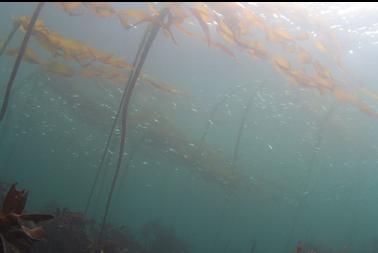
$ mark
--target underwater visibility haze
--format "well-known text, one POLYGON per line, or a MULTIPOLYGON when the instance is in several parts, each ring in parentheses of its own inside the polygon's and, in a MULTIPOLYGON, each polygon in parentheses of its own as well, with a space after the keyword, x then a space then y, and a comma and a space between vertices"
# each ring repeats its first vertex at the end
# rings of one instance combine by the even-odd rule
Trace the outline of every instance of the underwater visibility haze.
POLYGON ((127 252, 132 253, 372 253, 378 253, 378 82, 378 3, 334 3, 172 2, 123 3, 119 2, 48 2, 20 3, 2 2, 0 6, 0 184, 0 253, 38 252, 61 253, 127 252))

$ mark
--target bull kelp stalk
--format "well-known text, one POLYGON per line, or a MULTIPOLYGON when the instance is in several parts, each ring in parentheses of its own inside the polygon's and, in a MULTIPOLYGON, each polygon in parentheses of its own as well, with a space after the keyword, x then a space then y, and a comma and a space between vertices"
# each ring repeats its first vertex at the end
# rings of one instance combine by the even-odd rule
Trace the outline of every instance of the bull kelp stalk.
POLYGON ((232 94, 236 91, 232 90, 240 87, 241 86, 237 86, 232 88, 233 89, 225 93, 220 101, 214 105, 211 111, 209 119, 206 124, 204 131, 200 139, 198 151, 202 152, 202 147, 207 136, 209 132, 210 127, 213 123, 213 121, 217 112, 219 111, 221 105, 225 104, 232 94), (227 95, 230 93, 231 91, 231 95, 227 95))
MULTIPOLYGON (((238 133, 235 146, 233 153, 233 157, 232 164, 235 165, 238 155, 239 151, 240 141, 243 134, 243 132, 245 128, 245 124, 253 99, 255 94, 253 93, 249 99, 245 108, 244 111, 240 124, 238 131, 238 133)), ((233 167, 235 167, 234 165, 233 167)))
MULTIPOLYGON (((26 50, 28 42, 31 36, 35 23, 37 20, 41 10, 44 5, 44 2, 39 2, 31 18, 29 23, 24 37, 20 48, 14 65, 9 79, 7 84, 5 93, 3 101, 0 112, 0 122, 2 121, 4 117, 8 107, 10 97, 10 93, 20 65, 26 50)), ((5 48, 4 46, 3 49, 5 48)))
POLYGON ((15 22, 11 31, 7 37, 6 41, 5 41, 0 50, 0 57, 4 53, 9 43, 15 34, 18 29, 19 29, 20 25, 20 24, 18 21, 16 24, 15 22))
MULTIPOLYGON (((99 177, 104 166, 105 160, 106 160, 106 156, 108 153, 112 138, 114 134, 114 131, 116 126, 123 107, 124 102, 126 95, 125 91, 122 95, 121 101, 118 108, 116 115, 109 133, 108 136, 102 156, 98 167, 97 168, 96 174, 93 182, 91 188, 89 196, 87 200, 86 205, 84 210, 84 214, 87 214, 89 207, 90 203, 92 200, 94 192, 98 182, 99 177)), ((147 31, 144 35, 140 44, 141 45, 145 45, 147 37, 149 37, 147 31)), ((143 48, 144 47, 140 46, 138 50, 136 55, 135 60, 139 59, 140 54, 143 48)), ((131 77, 132 73, 131 71, 129 77, 131 77)), ((134 64, 136 63, 135 61, 134 64)), ((126 87, 125 90, 126 91, 126 87)))
MULTIPOLYGON (((87 214, 89 207, 90 203, 92 200, 94 192, 98 182, 99 177, 104 166, 105 160, 106 160, 106 156, 108 153, 111 142, 114 132, 116 126, 123 107, 124 102, 126 95, 126 93, 127 92, 123 92, 121 100, 111 128, 109 133, 103 153, 98 167, 97 168, 96 174, 93 182, 91 188, 89 196, 87 200, 86 205, 84 210, 84 214, 87 214)), ((134 61, 138 60, 142 50, 143 50, 143 46, 141 45, 145 45, 148 35, 148 29, 144 34, 138 50, 134 61)), ((132 74, 131 70, 129 77, 130 78, 132 74)), ((138 62, 134 62, 135 65, 138 62)), ((128 86, 124 89, 126 90, 128 86)))
POLYGON ((256 242, 254 239, 253 241, 249 252, 252 253, 254 253, 256 248, 257 243, 256 242))
POLYGON ((214 118, 219 109, 219 107, 225 103, 229 97, 226 93, 222 99, 222 100, 215 104, 213 108, 212 109, 209 119, 206 124, 205 129, 200 139, 200 145, 199 149, 200 151, 202 150, 202 146, 204 142, 206 137, 207 137, 210 127, 213 123, 214 118))
POLYGON ((112 181, 111 188, 108 195, 106 203, 104 215, 101 223, 99 235, 95 246, 95 250, 97 250, 97 245, 101 245, 102 238, 105 225, 108 215, 114 191, 116 185, 122 162, 125 144, 127 125, 128 107, 130 102, 131 96, 142 68, 145 61, 150 48, 158 33, 161 25, 164 19, 168 13, 168 9, 164 8, 155 19, 148 27, 145 33, 145 43, 140 44, 139 49, 134 61, 133 67, 130 73, 126 88, 125 89, 123 94, 124 98, 120 104, 122 108, 120 111, 121 121, 121 138, 116 169, 112 181))
POLYGON ((92 200, 95 189, 98 182, 99 176, 104 166, 105 160, 106 160, 106 156, 108 153, 111 142, 114 132, 115 128, 117 124, 124 100, 125 96, 124 92, 121 101, 111 128, 109 133, 103 153, 98 167, 97 168, 96 174, 93 182, 91 188, 90 193, 85 206, 84 213, 86 215, 88 211, 91 200, 92 200))
MULTIPOLYGON (((122 95, 121 101, 118 108, 116 115, 109 133, 108 136, 102 156, 98 167, 97 168, 96 174, 93 182, 91 188, 89 196, 87 200, 86 205, 84 210, 84 214, 87 214, 89 207, 90 203, 92 200, 94 192, 98 182, 99 177, 104 166, 105 160, 108 153, 111 142, 114 132, 116 126, 120 115, 123 108, 124 103, 127 92, 127 88, 131 77, 133 73, 133 69, 132 69, 129 75, 129 79, 126 87, 125 90, 122 95)), ((138 49, 136 56, 134 60, 134 65, 132 66, 136 66, 138 60, 143 49, 144 49, 144 45, 146 45, 146 41, 148 37, 148 32, 149 30, 147 29, 143 36, 142 40, 138 49)), ((136 80, 138 79, 137 77, 136 80)))
POLYGON ((325 126, 328 122, 331 117, 333 113, 335 108, 335 103, 328 111, 321 122, 318 133, 317 139, 313 149, 306 178, 304 183, 305 183, 303 191, 304 194, 302 198, 299 202, 295 211, 294 221, 293 222, 289 232, 288 240, 286 244, 285 252, 288 252, 290 248, 291 239, 297 225, 299 219, 299 215, 300 213, 309 194, 308 194, 310 183, 311 176, 312 172, 315 167, 316 163, 317 160, 318 162, 318 153, 320 152, 320 148, 323 137, 324 136, 325 126))
POLYGON ((212 243, 211 253, 212 252, 216 252, 216 247, 219 240, 219 238, 223 229, 225 225, 225 218, 227 209, 229 208, 230 200, 229 198, 226 198, 221 212, 219 216, 220 223, 219 221, 214 235, 214 239, 212 243))

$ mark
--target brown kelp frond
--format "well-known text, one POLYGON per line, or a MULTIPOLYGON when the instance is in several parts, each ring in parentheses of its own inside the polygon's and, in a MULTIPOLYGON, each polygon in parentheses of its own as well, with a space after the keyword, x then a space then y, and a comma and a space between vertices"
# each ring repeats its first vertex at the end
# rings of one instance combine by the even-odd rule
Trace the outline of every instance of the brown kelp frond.
MULTIPOLYGON (((77 40, 66 38, 45 26, 43 20, 37 20, 32 35, 43 49, 52 55, 55 59, 46 61, 39 58, 35 51, 30 48, 26 49, 24 59, 27 63, 39 64, 46 72, 65 77, 69 77, 80 76, 86 78, 100 78, 119 85, 123 84, 127 81, 129 72, 133 70, 133 66, 120 57, 96 49, 83 42, 77 40), (56 58, 60 58, 65 61, 69 61, 79 64, 75 69, 64 62, 60 62, 56 58)), ((162 82, 146 75, 141 75, 141 81, 163 92, 175 95, 182 93, 176 89, 170 87, 162 82)), ((24 16, 16 19, 23 30, 28 26, 30 19, 24 16)), ((17 55, 18 50, 14 48, 6 51, 8 55, 12 56, 17 55)))
POLYGON ((20 191, 16 190, 16 184, 13 184, 6 195, 4 199, 3 205, 2 208, 2 212, 8 214, 8 213, 12 213, 21 214, 24 209, 26 202, 28 193, 24 190, 20 191))
POLYGON ((83 14, 83 11, 81 7, 82 7, 82 3, 80 2, 56 2, 57 6, 62 10, 66 12, 71 16, 78 16, 83 14))
MULTIPOLYGON (((25 53, 23 59, 25 61, 32 64, 42 64, 42 61, 34 50, 30 48, 26 48, 25 53)), ((19 49, 15 48, 11 48, 6 50, 6 54, 12 56, 17 56, 19 49)))

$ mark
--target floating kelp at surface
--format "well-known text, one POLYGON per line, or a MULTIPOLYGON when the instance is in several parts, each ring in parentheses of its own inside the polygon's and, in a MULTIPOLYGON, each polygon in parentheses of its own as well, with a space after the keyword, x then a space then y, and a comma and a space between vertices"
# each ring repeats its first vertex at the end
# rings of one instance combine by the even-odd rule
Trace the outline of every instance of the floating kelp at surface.
POLYGON ((165 24, 160 24, 167 38, 177 44, 172 31, 172 27, 176 28, 176 32, 181 32, 193 38, 193 34, 184 25, 189 21, 197 21, 203 32, 204 36, 198 35, 194 36, 206 42, 208 46, 220 49, 235 60, 235 55, 230 48, 238 48, 245 51, 254 58, 267 61, 290 82, 299 87, 315 89, 322 94, 326 92, 333 94, 338 101, 350 104, 367 114, 374 117, 378 115, 370 106, 361 100, 360 95, 353 95, 354 91, 349 91, 345 85, 348 73, 342 62, 343 49, 340 42, 326 24, 325 18, 318 14, 309 15, 310 9, 304 5, 298 4, 293 7, 286 3, 273 4, 269 3, 201 3, 147 3, 147 10, 139 9, 127 9, 118 11, 109 4, 95 3, 81 5, 77 3, 59 7, 71 15, 72 11, 87 8, 100 17, 110 17, 116 14, 120 19, 121 23, 127 30, 132 26, 139 25, 152 20, 157 11, 157 6, 169 9, 169 21, 165 24), (320 62, 319 54, 326 56, 335 64, 330 68, 320 62), (211 36, 212 30, 208 24, 214 24, 217 36, 211 36), (278 21, 282 19, 290 20, 291 24, 278 21), (281 47, 281 52, 276 52, 275 46, 281 47), (223 42, 217 42, 216 37, 220 38, 223 42), (297 68, 301 65, 305 65, 305 68, 297 68), (335 75, 343 77, 339 80, 335 75), (282 17, 276 14, 283 13, 282 17), (317 34, 316 38, 313 33, 317 34))
MULTIPOLYGON (((288 17, 295 19, 295 11, 307 12, 306 8, 289 9, 284 5, 266 5, 260 4, 248 6, 238 3, 227 4, 223 3, 206 4, 202 3, 190 4, 173 3, 164 5, 169 11, 169 21, 161 25, 164 31, 169 33, 171 26, 180 27, 192 19, 197 20, 203 31, 209 45, 217 45, 210 33, 209 23, 214 23, 218 34, 225 42, 269 61, 275 69, 284 75, 290 81, 302 87, 315 88, 321 92, 330 91, 339 101, 349 103, 371 116, 377 116, 374 111, 356 95, 346 90, 342 80, 338 81, 330 69, 322 64, 315 53, 310 53, 307 44, 301 45, 303 41, 314 41, 313 46, 319 53, 331 54, 335 61, 340 62, 340 44, 334 36, 319 36, 315 38, 310 34, 303 31, 295 31, 288 25, 283 25, 270 18, 273 12, 288 12, 288 17), (262 48, 264 37, 259 35, 265 35, 265 40, 270 44, 277 44, 282 47, 283 53, 270 52, 270 48, 262 48), (292 57, 286 54, 294 54, 301 64, 308 65, 309 69, 297 69, 292 57), (250 40, 250 35, 257 35, 258 40, 250 40), (265 13, 268 18, 261 18, 258 13, 265 13)), ((102 52, 79 41, 65 38, 56 32, 46 27, 40 19, 36 24, 33 34, 39 44, 48 52, 67 61, 77 62, 82 70, 78 70, 57 61, 46 62, 42 65, 47 72, 69 77, 79 75, 86 77, 99 77, 119 83, 124 83, 127 79, 127 74, 122 73, 117 69, 132 69, 131 65, 120 58, 111 54, 102 52), (97 63, 108 65, 108 68, 100 68, 91 64, 97 63)), ((78 3, 70 4, 59 3, 60 8, 71 13, 76 10, 87 8, 102 17, 117 15, 124 17, 129 16, 131 20, 135 18, 138 24, 151 21, 157 10, 156 5, 148 4, 149 11, 139 10, 123 10, 118 14, 110 4, 82 4, 78 3)), ((160 82, 153 81, 149 76, 141 75, 141 81, 161 90, 173 94, 182 94, 174 88, 160 82)), ((25 17, 21 17, 16 20, 24 31, 29 19, 25 17)), ((320 24, 313 27, 314 31, 321 26, 321 33, 328 34, 328 29, 320 24)), ((307 18, 308 26, 314 26, 313 18, 307 18)))
MULTIPOLYGON (((92 66, 85 67, 78 71, 76 68, 69 64, 64 63, 64 61, 52 60, 42 60, 35 51, 30 48, 27 48, 23 60, 29 63, 33 64, 37 64, 42 68, 40 69, 47 73, 56 75, 62 77, 73 77, 94 78, 98 78, 99 80, 108 81, 119 85, 123 83, 122 82, 127 80, 128 75, 127 70, 125 74, 125 72, 119 71, 111 67, 90 67, 92 66)), ((171 85, 163 82, 154 80, 149 75, 143 74, 139 79, 139 83, 146 84, 163 92, 173 95, 184 95, 184 93, 178 90, 171 85)), ((10 56, 16 56, 18 51, 16 48, 11 48, 6 50, 6 54, 10 56)))
MULTIPOLYGON (((368 89, 361 89, 352 87, 347 72, 341 62, 337 42, 325 32, 314 37, 312 32, 293 31, 290 27, 280 24, 280 18, 271 19, 275 12, 287 13, 291 19, 301 18, 295 15, 297 9, 289 10, 282 5, 273 6, 254 3, 252 9, 256 15, 248 15, 248 21, 241 22, 243 13, 248 13, 233 4, 227 5, 206 3, 190 4, 182 4, 178 3, 169 5, 170 15, 170 22, 161 25, 165 36, 180 47, 180 42, 175 37, 177 30, 188 36, 199 39, 205 42, 205 46, 217 48, 238 62, 238 49, 256 59, 271 65, 279 73, 302 91, 302 87, 311 89, 320 95, 329 94, 338 101, 350 104, 369 115, 375 117, 376 113, 363 100, 361 94, 375 100, 378 96, 368 89), (198 35, 190 29, 188 23, 192 23, 201 29, 202 34, 198 35), (332 58, 335 64, 324 60, 323 56, 332 58), (256 25, 251 28, 243 22, 256 25), (248 35, 251 30, 257 33, 248 35), (234 16, 233 11, 240 14, 234 16), (261 12, 267 16, 262 18, 261 12)), ((216 147, 205 144, 203 149, 195 149, 203 146, 185 134, 175 134, 176 125, 169 123, 170 126, 161 126, 145 130, 148 139, 143 143, 152 147, 155 154, 160 151, 164 155, 177 158, 184 164, 203 178, 221 185, 226 189, 234 191, 249 185, 249 179, 242 169, 234 173, 226 154, 222 154, 216 147)), ((38 65, 43 72, 57 76, 64 80, 73 77, 81 77, 88 80, 103 80, 121 84, 126 80, 130 71, 126 66, 117 67, 117 61, 106 63, 106 57, 99 56, 100 61, 93 57, 85 57, 85 50, 71 50, 79 45, 76 41, 66 41, 67 45, 62 46, 62 51, 51 59, 44 60, 34 54, 27 50, 24 59, 29 63, 38 65), (80 55, 84 55, 83 60, 78 60, 74 58, 80 55), (73 47, 66 46, 71 42, 73 47)), ((84 15, 87 8, 95 15, 104 18, 110 17, 119 18, 123 26, 128 29, 151 21, 161 4, 148 4, 148 11, 139 11, 130 9, 116 10, 110 4, 104 3, 58 3, 63 10, 74 16, 84 15)), ((145 83, 169 94, 181 94, 181 92, 172 86, 151 81, 149 76, 143 75, 145 83)), ((320 30, 324 28, 320 21, 318 25, 310 20, 318 15, 313 15, 309 18, 309 24, 320 30)), ((17 53, 16 47, 6 50, 8 55, 13 56, 17 53)), ((47 52, 48 44, 43 50, 47 52)), ((143 83, 142 77, 139 82, 143 83)), ((190 71, 188 75, 194 74, 190 71)), ((314 249, 309 247, 309 251, 314 249)), ((314 94, 310 92, 305 94, 314 94)))
MULTIPOLYGON (((42 20, 37 20, 32 35, 43 49, 55 57, 60 57, 65 61, 71 61, 78 64, 80 70, 57 60, 49 61, 40 60, 37 54, 31 48, 27 49, 25 60, 30 63, 39 64, 48 72, 66 77, 79 76, 86 78, 101 78, 105 80, 109 80, 117 84, 123 84, 127 81, 128 73, 133 67, 121 58, 98 50, 80 41, 65 38, 56 32, 46 27, 42 20), (98 64, 106 65, 106 67, 98 66, 98 64)), ((142 73, 140 79, 142 82, 152 86, 161 91, 177 95, 183 94, 172 86, 160 81, 158 81, 153 78, 142 73)), ((22 16, 14 21, 21 27, 21 30, 25 30, 29 23, 29 17, 22 16)), ((17 49, 9 49, 6 54, 13 55, 17 54, 17 49)))
MULTIPOLYGON (((201 3, 191 4, 174 3, 161 5, 168 8, 169 15, 168 21, 159 25, 172 40, 172 33, 171 28, 184 28, 178 30, 186 34, 185 23, 189 21, 197 21, 205 36, 195 36, 205 40, 209 46, 214 45, 221 49, 227 48, 220 44, 212 34, 213 30, 209 25, 211 23, 215 25, 215 31, 225 44, 239 48, 260 59, 268 60, 274 68, 290 80, 298 84, 318 89, 322 93, 327 90, 334 94, 339 101, 350 103, 371 116, 375 116, 375 112, 356 95, 353 95, 338 84, 330 69, 322 65, 319 59, 300 43, 314 39, 313 47, 321 53, 326 54, 331 53, 330 48, 338 47, 339 43, 335 37, 331 35, 327 46, 326 40, 312 38, 310 33, 294 31, 290 26, 282 27, 269 17, 272 11, 281 11, 293 13, 284 6, 258 5, 247 6, 239 3, 221 3, 209 4, 201 3), (309 73, 305 70, 296 69, 296 64, 287 53, 296 54, 299 62, 309 66, 314 74, 309 73), (283 52, 277 53, 271 48, 263 46, 264 37, 269 44, 282 46, 283 52), (257 13, 265 13, 268 17, 263 19, 257 13), (257 40, 251 40, 250 35, 257 35, 257 40)), ((83 42, 72 39, 66 38, 44 25, 43 20, 37 20, 33 33, 33 37, 44 50, 63 61, 52 60, 48 61, 40 60, 32 50, 28 50, 30 56, 24 59, 32 63, 39 63, 45 72, 65 77, 81 76, 85 78, 100 78, 116 82, 120 84, 127 80, 128 74, 121 71, 130 71, 133 67, 123 59, 117 56, 97 50, 83 42), (79 65, 74 67, 65 63, 69 61, 79 65), (98 64, 105 65, 106 68, 98 66, 98 64)), ((60 8, 74 15, 73 12, 84 14, 81 8, 87 8, 100 17, 122 16, 124 25, 126 17, 136 24, 149 23, 156 14, 159 4, 148 4, 148 11, 142 10, 126 10, 118 11, 113 9, 110 4, 95 3, 85 4, 76 3, 70 4, 58 3, 60 8)), ((196 166, 205 177, 222 181, 226 185, 237 185, 242 177, 225 169, 209 170, 208 167, 219 167, 214 165, 196 166)), ((158 82, 142 73, 140 81, 171 94, 181 94, 181 92, 171 86, 158 82)), ((192 158, 184 149, 180 156, 194 165, 216 160, 211 158, 203 160, 204 155, 192 158)), ((26 16, 15 19, 15 23, 25 30, 30 19, 26 16)), ((14 54, 17 49, 8 50, 8 54, 14 54)), ((332 50, 332 54, 340 54, 339 50, 332 50)), ((220 167, 228 167, 226 162, 220 167)), ((213 157, 208 150, 207 153, 209 157, 213 157)), ((339 56, 334 55, 334 59, 339 59, 339 56)), ((223 49, 227 55, 231 53, 223 49)), ((172 138, 172 143, 176 142, 172 138)))
MULTIPOLYGON (((301 87, 316 89, 323 93, 327 91, 335 96, 338 101, 349 103, 368 115, 376 117, 377 113, 357 95, 353 94, 346 86, 346 78, 339 79, 334 76, 347 75, 347 71, 341 63, 342 48, 335 35, 331 33, 320 16, 302 15, 309 12, 305 6, 297 5, 292 9, 286 4, 280 4, 276 5, 267 3, 257 4, 233 3, 197 3, 193 4, 183 3, 160 4, 169 10, 168 21, 160 24, 166 36, 175 42, 171 28, 176 27, 178 31, 189 34, 184 27, 186 22, 195 19, 201 27, 208 45, 218 48, 235 58, 235 56, 227 46, 215 41, 211 34, 210 23, 215 24, 217 34, 228 46, 237 47, 261 59, 265 59, 291 82, 301 87), (310 45, 321 54, 329 55, 339 69, 339 73, 335 74, 335 71, 321 63, 316 54, 307 49, 310 45), (284 13, 288 19, 295 23, 298 19, 303 23, 301 29, 295 30, 292 25, 279 23, 274 16, 275 13, 284 13), (282 47, 283 52, 278 53, 268 47, 264 48, 262 40, 274 45, 282 47), (304 31, 309 28, 319 34, 316 38, 309 32, 304 31), (297 64, 308 65, 304 70, 297 68, 297 64), (257 39, 251 40, 251 36, 256 36, 257 39), (296 57, 299 62, 292 62, 296 57), (264 19, 258 14, 264 14, 264 19), (294 58, 289 54, 294 54, 294 58)), ((88 67, 97 61, 114 68, 131 70, 132 66, 120 58, 110 54, 101 52, 79 41, 64 38, 56 32, 49 30, 40 19, 36 24, 33 35, 42 47, 47 51, 56 56, 60 56, 67 60, 76 61, 81 67, 88 67)), ((139 25, 146 22, 151 22, 156 14, 158 4, 148 4, 148 10, 127 9, 118 11, 107 3, 57 3, 59 8, 72 15, 76 12, 83 14, 82 9, 86 8, 101 17, 119 16, 123 25, 130 26, 129 19, 139 25)), ((166 92, 177 93, 175 89, 156 81, 152 84, 151 79, 146 79, 146 83, 166 92)), ((105 75, 116 82, 125 82, 126 78, 118 71, 110 71, 111 75, 105 75)), ((79 72, 86 76, 99 76, 105 74, 90 68, 79 72)), ((28 23, 29 17, 20 17, 15 21, 24 31, 28 23)))

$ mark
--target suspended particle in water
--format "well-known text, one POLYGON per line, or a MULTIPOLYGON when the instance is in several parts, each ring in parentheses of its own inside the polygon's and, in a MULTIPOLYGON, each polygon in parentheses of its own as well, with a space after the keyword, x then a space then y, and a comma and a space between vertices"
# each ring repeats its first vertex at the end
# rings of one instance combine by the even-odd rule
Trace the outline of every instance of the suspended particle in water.
POLYGON ((253 177, 251 176, 249 177, 250 181, 256 182, 257 180, 253 177))
POLYGON ((175 149, 171 148, 169 148, 169 152, 177 153, 175 149))

